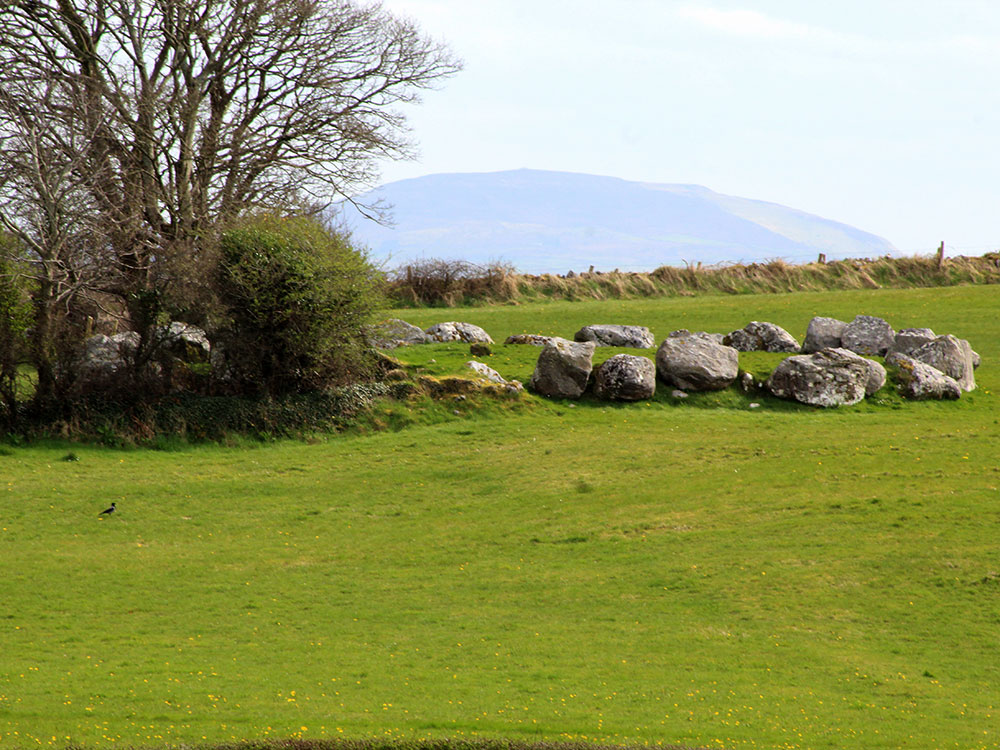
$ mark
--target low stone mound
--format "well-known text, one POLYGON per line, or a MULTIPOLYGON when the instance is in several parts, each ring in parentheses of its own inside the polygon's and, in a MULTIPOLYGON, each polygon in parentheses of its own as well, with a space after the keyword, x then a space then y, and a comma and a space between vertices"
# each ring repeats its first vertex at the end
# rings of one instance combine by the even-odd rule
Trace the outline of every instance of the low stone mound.
POLYGON ((782 361, 767 380, 766 387, 773 395, 811 405, 827 408, 858 403, 866 396, 872 372, 867 360, 848 350, 841 348, 827 348, 811 354, 796 355, 782 361))
POLYGON ((722 343, 739 351, 747 352, 754 351, 779 352, 798 352, 801 348, 797 340, 781 327, 769 322, 752 321, 743 328, 732 332, 725 336, 722 343))
POLYGON ((697 335, 689 335, 664 339, 656 354, 656 366, 659 377, 666 383, 686 391, 700 391, 721 390, 731 385, 738 375, 738 353, 734 348, 722 345, 697 335))
POLYGON ((585 392, 593 368, 592 359, 596 344, 592 342, 570 342, 563 339, 557 339, 544 347, 539 357, 530 382, 531 389, 543 395, 555 398, 578 398, 585 392))
POLYGON ((432 342, 445 342, 484 343, 491 344, 495 342, 484 329, 469 323, 450 321, 433 325, 424 331, 432 342))
POLYGON ((624 401, 634 401, 652 398, 655 392, 656 378, 656 367, 653 361, 647 357, 625 354, 618 354, 608 359, 595 370, 595 395, 603 400, 624 401))
POLYGON ((574 336, 575 342, 593 342, 598 346, 625 347, 646 349, 655 346, 655 340, 648 327, 631 325, 588 325, 578 330, 574 336))
POLYGON ((842 335, 847 323, 837 319, 827 317, 817 316, 810 321, 802 347, 802 353, 813 353, 828 348, 840 348, 842 335))

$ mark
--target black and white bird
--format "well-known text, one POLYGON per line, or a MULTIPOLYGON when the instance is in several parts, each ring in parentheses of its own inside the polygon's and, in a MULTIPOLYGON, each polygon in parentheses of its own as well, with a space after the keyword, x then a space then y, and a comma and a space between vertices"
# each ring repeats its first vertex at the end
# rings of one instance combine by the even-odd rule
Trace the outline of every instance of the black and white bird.
POLYGON ((116 502, 111 502, 111 506, 101 512, 98 516, 110 515, 116 511, 116 502))

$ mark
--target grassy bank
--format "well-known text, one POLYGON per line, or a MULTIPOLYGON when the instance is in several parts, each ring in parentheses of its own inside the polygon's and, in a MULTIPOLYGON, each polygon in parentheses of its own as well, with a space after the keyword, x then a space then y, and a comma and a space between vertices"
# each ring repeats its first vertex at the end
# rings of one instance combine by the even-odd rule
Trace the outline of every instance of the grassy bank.
POLYGON ((483 267, 459 262, 429 261, 404 267, 393 275, 388 290, 398 306, 449 306, 546 300, 627 299, 662 296, 689 296, 705 294, 753 294, 807 291, 937 287, 973 284, 1000 284, 1000 253, 991 253, 980 257, 958 257, 939 260, 932 257, 913 257, 849 260, 793 265, 779 260, 766 263, 738 264, 703 267, 700 263, 685 268, 663 266, 649 273, 589 271, 563 275, 550 274, 536 275, 520 274, 501 263, 483 267))
MULTIPOLYGON (((734 297, 716 296, 468 308, 446 317, 479 323, 499 339, 512 332, 570 334, 583 323, 618 322, 651 325, 658 339, 675 328, 730 331, 751 319, 773 320, 800 337, 811 315, 881 314, 898 327, 923 325, 969 338, 983 357, 978 390, 950 403, 900 403, 835 410, 648 402, 625 406, 540 401, 516 414, 456 408, 449 421, 323 441, 131 451, 54 443, 2 449, 0 555, 0 744, 5 747, 154 745, 290 738, 492 738, 620 744, 671 743, 709 747, 996 747, 1000 683, 996 530, 1000 521, 1000 374, 1000 297, 984 286, 938 290, 883 290, 734 297), (96 514, 113 499, 120 511, 101 521, 96 514)), ((467 345, 399 350, 418 367, 452 369, 468 356, 467 345)), ((525 376, 531 347, 497 347, 489 362, 508 376, 525 376)), ((402 316, 422 324, 440 321, 440 311, 415 308, 402 316)))

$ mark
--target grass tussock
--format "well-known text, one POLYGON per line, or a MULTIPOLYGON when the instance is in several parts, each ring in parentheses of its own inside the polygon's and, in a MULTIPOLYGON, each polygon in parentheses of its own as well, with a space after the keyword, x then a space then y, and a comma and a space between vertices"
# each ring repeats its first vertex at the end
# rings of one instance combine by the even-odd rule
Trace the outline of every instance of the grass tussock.
POLYGON ((427 260, 401 267, 390 279, 389 294, 397 306, 416 306, 451 307, 476 304, 516 303, 542 300, 627 299, 662 296, 674 297, 704 294, 748 294, 892 288, 913 288, 1000 283, 1000 253, 991 253, 978 257, 960 256, 939 261, 934 257, 889 257, 792 264, 779 260, 762 263, 704 266, 700 263, 684 267, 662 266, 651 272, 590 271, 581 273, 532 275, 516 273, 512 267, 497 263, 481 266, 461 261, 427 260))

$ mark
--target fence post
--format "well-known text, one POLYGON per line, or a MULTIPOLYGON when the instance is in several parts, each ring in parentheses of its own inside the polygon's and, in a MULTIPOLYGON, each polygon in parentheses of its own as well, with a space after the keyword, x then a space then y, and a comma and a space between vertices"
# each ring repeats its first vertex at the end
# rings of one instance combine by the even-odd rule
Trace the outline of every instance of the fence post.
POLYGON ((936 257, 937 269, 940 270, 943 268, 944 260, 944 252, 945 244, 943 240, 939 246, 936 257))

